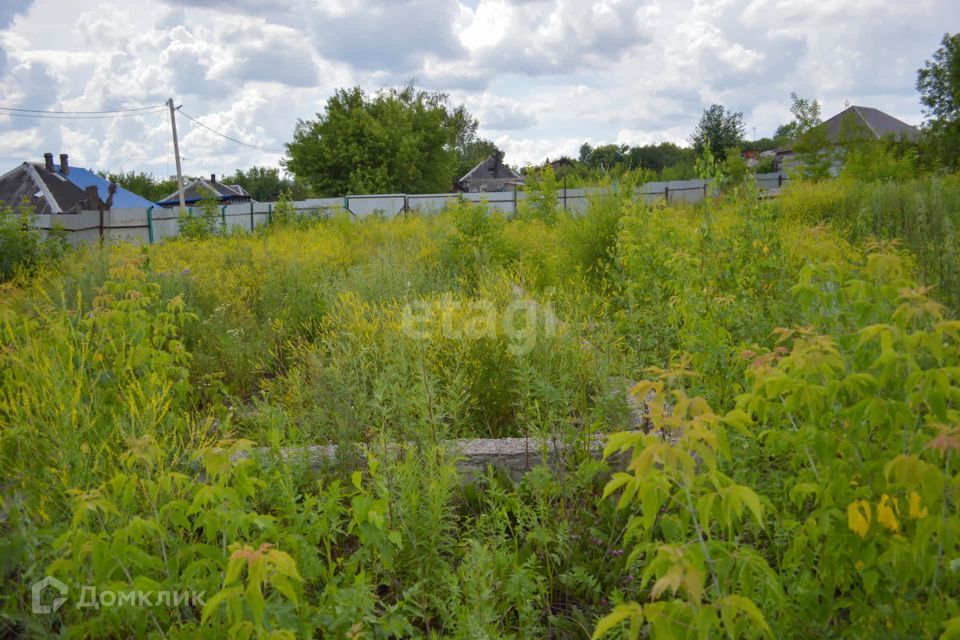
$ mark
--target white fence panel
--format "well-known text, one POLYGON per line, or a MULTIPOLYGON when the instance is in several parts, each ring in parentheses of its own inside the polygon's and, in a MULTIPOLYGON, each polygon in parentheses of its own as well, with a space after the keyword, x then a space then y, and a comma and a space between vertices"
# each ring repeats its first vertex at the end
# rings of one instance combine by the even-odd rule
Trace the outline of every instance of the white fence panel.
MULTIPOLYGON (((148 209, 129 208, 64 214, 43 214, 36 216, 36 226, 45 233, 54 228, 66 229, 68 242, 75 244, 98 241, 101 237, 110 241, 124 241, 138 243, 158 242, 179 235, 178 209, 155 206, 148 209)), ((362 219, 378 212, 388 217, 393 217, 406 211, 437 213, 459 200, 484 204, 491 209, 509 215, 515 214, 530 196, 529 192, 509 190, 505 192, 356 195, 339 198, 316 198, 291 203, 298 214, 327 216, 348 209, 353 218, 362 219)), ((708 181, 700 180, 650 182, 634 190, 634 197, 650 203, 662 200, 673 202, 700 202, 711 190, 708 181)), ((220 220, 229 230, 238 229, 249 231, 272 221, 275 203, 254 203, 225 205, 219 208, 220 220)), ((591 198, 615 188, 610 186, 557 190, 557 208, 581 215, 587 210, 591 198)), ((759 189, 775 192, 787 182, 787 176, 780 172, 755 175, 759 189)), ((199 215, 199 208, 189 206, 188 215, 199 215)))
POLYGON ((519 191, 508 191, 504 192, 468 193, 462 194, 464 200, 472 202, 485 204, 491 209, 506 214, 513 214, 517 212, 522 203, 526 198, 526 193, 519 191))
POLYGON ((178 212, 172 209, 159 209, 161 210, 154 209, 152 213, 152 224, 153 228, 154 242, 159 242, 165 239, 176 237, 179 233, 179 217, 178 212))
POLYGON ((404 210, 406 196, 402 194, 388 194, 390 195, 354 196, 346 196, 344 205, 356 218, 363 218, 376 213, 380 213, 387 217, 393 217, 404 210))
POLYGON ((408 209, 412 211, 418 211, 422 213, 439 213, 449 205, 456 203, 459 199, 459 194, 448 193, 446 194, 416 194, 407 196, 408 202, 408 209))

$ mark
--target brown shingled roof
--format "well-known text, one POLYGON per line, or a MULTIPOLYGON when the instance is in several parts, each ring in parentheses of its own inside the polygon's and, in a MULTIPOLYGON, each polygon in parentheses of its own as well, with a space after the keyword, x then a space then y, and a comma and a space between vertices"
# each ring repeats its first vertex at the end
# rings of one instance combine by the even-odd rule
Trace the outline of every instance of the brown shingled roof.
POLYGON ((99 197, 95 203, 86 202, 89 197, 85 191, 55 171, 49 172, 43 163, 33 163, 25 162, 0 177, 0 201, 17 211, 25 201, 33 207, 34 212, 39 214, 76 212, 82 209, 96 209, 100 203, 99 197))

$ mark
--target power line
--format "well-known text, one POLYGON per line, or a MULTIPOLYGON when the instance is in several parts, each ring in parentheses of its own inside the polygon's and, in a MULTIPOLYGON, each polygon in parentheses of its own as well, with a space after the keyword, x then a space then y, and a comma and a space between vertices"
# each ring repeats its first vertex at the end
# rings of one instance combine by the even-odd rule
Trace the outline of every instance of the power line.
POLYGON ((188 119, 204 128, 224 138, 238 144, 248 147, 273 153, 285 153, 285 150, 274 149, 251 144, 234 138, 212 128, 182 111, 180 108, 179 112, 188 119))
MULTIPOLYGON (((168 108, 167 104, 151 106, 123 109, 95 111, 60 111, 33 109, 5 107, 0 106, 0 115, 15 117, 41 119, 74 120, 84 120, 111 119, 125 117, 140 117, 154 113, 159 113, 168 108)), ((283 154, 286 150, 265 147, 253 144, 234 138, 215 129, 177 108, 182 115, 191 121, 215 134, 239 145, 267 152, 283 154)))
POLYGON ((147 111, 165 107, 165 105, 155 105, 152 106, 133 108, 109 110, 85 111, 68 111, 44 110, 20 108, 0 107, 1 111, 43 114, 74 115, 85 115, 98 114, 98 115, 147 111))
POLYGON ((126 117, 140 117, 163 110, 154 108, 150 111, 126 112, 120 112, 112 114, 89 115, 57 114, 42 112, 21 113, 8 110, 5 108, 0 107, 0 115, 15 117, 39 119, 74 120, 83 120, 112 119, 126 117))

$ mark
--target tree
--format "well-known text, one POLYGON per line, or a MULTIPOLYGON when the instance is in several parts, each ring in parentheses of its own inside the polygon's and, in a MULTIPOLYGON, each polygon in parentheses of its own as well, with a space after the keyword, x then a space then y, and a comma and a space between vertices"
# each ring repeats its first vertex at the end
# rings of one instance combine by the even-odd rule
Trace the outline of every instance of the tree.
POLYGON ((458 159, 458 163, 455 175, 455 179, 461 178, 478 164, 490 156, 501 152, 494 142, 489 140, 477 138, 459 145, 457 151, 458 159))
POLYGON ((436 192, 451 189, 459 163, 458 146, 465 152, 476 138, 477 123, 462 106, 450 109, 447 94, 420 91, 409 85, 401 89, 384 90, 371 97, 358 87, 338 90, 327 102, 323 113, 318 113, 316 120, 298 120, 292 142, 287 145, 288 155, 284 165, 296 178, 309 184, 316 192, 326 195, 395 192, 436 192))
POLYGON ((836 159, 836 151, 828 136, 828 130, 822 124, 820 103, 815 99, 800 98, 795 92, 790 92, 791 104, 790 110, 793 115, 793 121, 777 128, 776 137, 784 145, 792 147, 799 157, 799 172, 802 177, 812 180, 820 180, 829 176, 836 159))
POLYGON ((605 173, 616 170, 623 165, 625 159, 625 155, 629 149, 628 145, 607 144, 593 147, 589 155, 588 165, 592 168, 598 169, 605 173))
POLYGON ((605 144, 594 147, 587 143, 580 145, 578 160, 570 160, 573 166, 562 173, 567 176, 574 176, 585 183, 598 180, 602 176, 622 177, 627 172, 635 172, 642 169, 658 174, 662 179, 685 179, 693 176, 693 163, 695 155, 692 149, 667 142, 657 144, 645 145, 631 147, 625 144, 605 144))
POLYGON ((795 139, 792 149, 798 154, 800 162, 800 173, 804 178, 816 181, 829 177, 833 166, 836 160, 836 151, 828 136, 828 129, 824 126, 817 126, 809 130, 803 135, 795 139))
POLYGON ((101 177, 127 190, 153 202, 159 201, 177 190, 176 178, 172 177, 162 180, 148 173, 131 171, 127 172, 97 172, 101 177))
POLYGON ((790 92, 791 104, 790 110, 794 117, 793 121, 778 128, 776 136, 787 141, 803 136, 822 123, 820 105, 818 100, 802 98, 795 93, 790 92))
POLYGON ((705 148, 709 148, 714 157, 725 157, 727 149, 741 147, 744 140, 745 130, 742 112, 728 112, 722 105, 715 104, 704 111, 691 139, 694 149, 699 156, 705 148))
POLYGON ((668 142, 664 142, 654 145, 647 145, 632 147, 626 154, 626 163, 631 170, 643 168, 659 173, 665 169, 685 162, 692 163, 693 155, 690 149, 682 148, 675 144, 668 142))
POLYGON ((502 152, 493 141, 480 138, 477 134, 479 122, 469 114, 464 106, 460 105, 453 109, 450 116, 449 125, 455 133, 455 151, 457 158, 457 167, 454 173, 453 180, 457 180, 462 177, 482 161, 491 156, 502 152))
POLYGON ((222 182, 230 185, 237 184, 244 188, 254 200, 261 202, 276 202, 282 192, 289 192, 292 198, 296 200, 303 199, 309 196, 307 187, 301 182, 297 182, 281 174, 280 169, 275 167, 254 166, 246 170, 237 169, 234 175, 223 177, 222 182))
POLYGON ((934 53, 931 60, 926 61, 924 67, 918 70, 917 88, 921 95, 921 103, 925 106, 924 114, 927 119, 925 126, 934 153, 945 167, 953 169, 960 167, 960 33, 944 35, 940 46, 934 53))
POLYGON ((579 150, 578 161, 584 164, 589 164, 590 157, 592 153, 593 149, 590 144, 585 142, 580 146, 579 150))

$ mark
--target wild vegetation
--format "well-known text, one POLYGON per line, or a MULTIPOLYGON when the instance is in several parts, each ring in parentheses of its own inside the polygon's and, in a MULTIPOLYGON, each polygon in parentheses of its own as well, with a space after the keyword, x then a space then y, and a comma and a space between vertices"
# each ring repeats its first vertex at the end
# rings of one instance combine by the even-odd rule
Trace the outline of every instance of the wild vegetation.
POLYGON ((644 205, 611 188, 577 218, 554 207, 549 176, 521 214, 510 219, 464 203, 436 216, 298 218, 279 206, 273 226, 225 236, 215 221, 185 238, 147 247, 85 247, 31 262, 0 289, 0 572, 0 626, 7 635, 97 637, 832 637, 953 637, 960 632, 960 475, 960 332, 956 254, 960 177, 900 174, 885 155, 873 154, 835 181, 793 183, 777 200, 760 200, 750 183, 727 175, 722 163, 700 162, 700 171, 724 183, 726 194, 696 206, 644 205), (530 436, 536 442, 568 445, 560 465, 535 467, 516 483, 497 470, 462 478, 448 438, 530 436), (32 613, 31 586, 46 575, 68 585, 68 602, 51 614, 32 613), (339 458, 320 470, 281 453, 286 446, 341 444, 339 458), (607 460, 594 460, 586 443, 596 434, 608 436, 607 460), (638 426, 632 410, 645 402, 648 421, 638 426), (115 595, 153 593, 135 606, 115 595), (190 591, 200 599, 157 598, 190 591), (364 461, 350 447, 367 444, 364 461))
POLYGON ((52 230, 46 238, 34 225, 34 213, 31 207, 26 205, 20 207, 18 213, 14 213, 11 207, 0 202, 0 283, 18 276, 26 276, 45 262, 54 261, 64 253, 66 247, 65 236, 62 231, 52 230))

